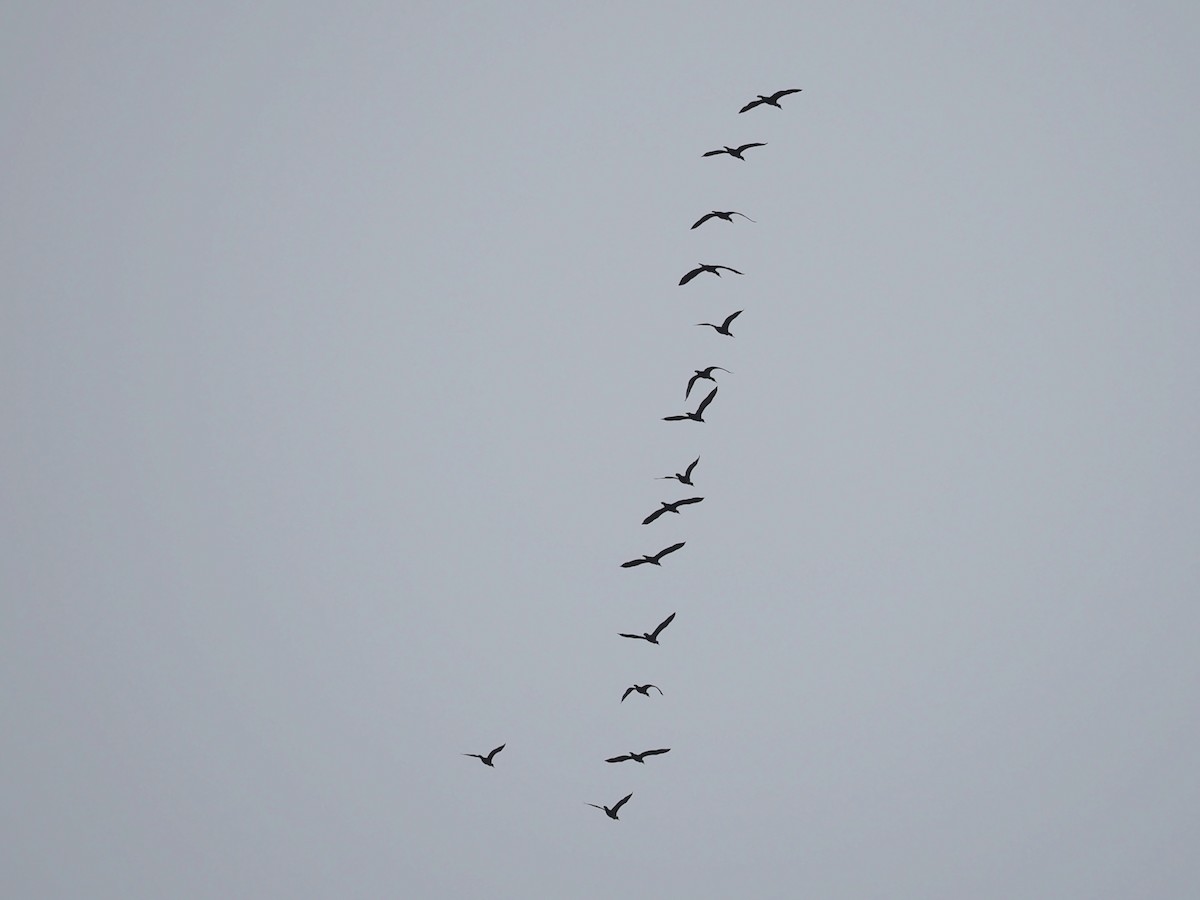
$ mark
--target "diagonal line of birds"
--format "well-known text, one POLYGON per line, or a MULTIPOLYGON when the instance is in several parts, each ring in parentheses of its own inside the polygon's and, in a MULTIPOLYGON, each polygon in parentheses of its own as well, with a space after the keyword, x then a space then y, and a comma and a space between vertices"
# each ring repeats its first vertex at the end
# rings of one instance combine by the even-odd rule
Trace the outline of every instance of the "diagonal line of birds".
MULTIPOLYGON (((645 554, 621 563, 620 568, 630 569, 647 565, 662 567, 663 559, 682 549, 687 541, 680 541, 649 554, 645 554)), ((649 525, 668 513, 681 515, 681 508, 701 503, 705 498, 694 496, 671 501, 659 501, 660 505, 642 520, 642 525, 649 525)), ((739 109, 739 115, 767 105, 782 110, 781 98, 802 92, 800 88, 780 90, 768 95, 760 94, 739 109)), ((702 274, 710 274, 721 278, 723 271, 741 276, 743 272, 723 264, 700 263, 680 277, 679 286, 685 286, 702 274)), ((694 410, 662 417, 665 422, 687 421, 705 423, 704 415, 719 391, 715 385, 694 410)), ((650 631, 638 633, 618 633, 619 637, 659 645, 659 638, 675 619, 677 612, 672 612, 650 631)), ((702 153, 702 158, 727 155, 744 163, 746 150, 768 146, 766 142, 750 142, 734 146, 728 145, 702 153)), ((716 218, 732 224, 735 216, 754 223, 754 219, 741 212, 733 210, 713 210, 700 216, 689 228, 693 230, 716 218)), ((713 372, 733 373, 721 366, 711 365, 694 371, 687 381, 684 400, 689 399, 696 382, 702 380, 717 382, 713 372)), ((644 765, 646 757, 662 755, 670 752, 670 748, 657 748, 605 758, 605 762, 611 764, 632 761, 644 765)), ((680 472, 663 476, 656 476, 654 480, 674 480, 685 486, 694 487, 693 474, 702 458, 698 456, 680 472)), ((720 324, 709 322, 695 323, 695 327, 712 327, 720 336, 733 337, 730 326, 745 310, 740 309, 725 317, 720 324)), ((651 688, 663 696, 663 690, 656 685, 635 683, 625 689, 620 698, 621 704, 633 693, 649 698, 651 688)), ((611 819, 617 822, 619 810, 633 797, 632 791, 611 806, 592 803, 585 804, 601 810, 611 819)), ((486 767, 495 768, 495 757, 507 747, 505 742, 486 754, 466 753, 461 755, 477 758, 486 767)))

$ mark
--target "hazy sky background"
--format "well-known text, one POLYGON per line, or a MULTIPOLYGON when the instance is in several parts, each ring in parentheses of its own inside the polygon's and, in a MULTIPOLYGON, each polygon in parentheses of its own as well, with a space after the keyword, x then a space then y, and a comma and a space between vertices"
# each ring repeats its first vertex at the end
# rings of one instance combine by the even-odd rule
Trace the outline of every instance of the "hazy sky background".
POLYGON ((0 895, 37 898, 448 897, 1178 898, 1200 894, 1200 657, 1200 356, 1200 8, 1188 3, 114 3, 7 3, 0 12, 3 509, 0 549, 0 895), (705 424, 669 423, 693 368, 728 367, 705 424), (694 493, 664 480, 699 454, 694 507, 640 526, 659 501, 694 493), (675 283, 699 261, 732 265, 747 274, 675 283), (777 109, 736 113, 754 94, 801 86, 777 109), (619 638, 678 612, 658 647, 619 638), (687 228, 709 209, 738 209, 758 221, 687 228), (744 308, 731 340, 692 325, 744 308), (660 569, 617 564, 686 539, 660 569), (673 749, 641 766, 603 758, 653 746, 673 749), (766 140, 744 163, 702 151, 766 140), (618 698, 634 681, 660 684, 665 696, 618 698), (591 808, 635 792, 616 823, 591 808), (462 755, 506 744, 493 771, 462 755))

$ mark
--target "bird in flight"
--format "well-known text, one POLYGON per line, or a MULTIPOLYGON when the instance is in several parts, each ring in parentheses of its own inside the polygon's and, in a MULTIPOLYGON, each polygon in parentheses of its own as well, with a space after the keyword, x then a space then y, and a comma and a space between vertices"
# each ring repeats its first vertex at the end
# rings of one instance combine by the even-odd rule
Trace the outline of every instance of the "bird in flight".
POLYGON ((752 222, 756 221, 745 215, 736 211, 716 211, 714 210, 703 216, 692 225, 690 229, 695 229, 708 220, 715 217, 726 221, 732 223, 732 216, 737 215, 747 219, 752 222))
POLYGON ((680 286, 685 285, 699 274, 707 271, 720 277, 720 269, 724 269, 740 275, 745 274, 730 267, 721 265, 699 264, 698 267, 690 271, 683 276, 679 282, 680 286))
POLYGON ((757 99, 749 103, 739 110, 739 114, 761 105, 769 105, 777 108, 781 108, 779 101, 782 97, 799 92, 803 89, 787 89, 778 91, 769 96, 761 95, 757 95, 757 99))
POLYGON ((728 154, 735 158, 744 161, 743 151, 755 147, 766 146, 766 143, 756 142, 741 145, 737 148, 725 146, 721 149, 713 150, 703 153, 702 156, 707 157, 724 154, 728 154))
POLYGON ((631 752, 628 754, 606 759, 607 763, 616 763, 624 761, 631 760, 644 764, 644 757, 648 756, 664 754, 669 752, 670 748, 665 748, 661 749, 655 749, 644 751, 641 753, 635 753, 631 752))
POLYGON ((679 514, 678 506, 694 504, 700 502, 704 499, 700 497, 695 497, 684 499, 670 503, 660 500, 661 508, 653 512, 642 521, 643 526, 649 524, 666 512, 670 512, 679 514))
POLYGON ((729 329, 730 325, 744 310, 738 310, 727 317, 721 325, 706 322, 704 323, 695 323, 697 327, 706 325, 715 329, 720 334, 727 336, 734 337, 729 329))
POLYGON ((698 422, 704 422, 703 413, 716 395, 718 390, 715 387, 709 394, 699 405, 695 411, 683 414, 663 417, 664 421, 679 421, 690 420, 698 422))
POLYGON ((661 476, 656 478, 656 480, 668 480, 675 479, 686 485, 694 486, 694 482, 691 479, 691 475, 700 458, 698 457, 689 464, 683 473, 678 473, 668 476, 661 476))
POLYGON ((588 803, 587 805, 603 810, 611 819, 618 820, 618 812, 623 805, 632 797, 632 792, 623 798, 610 808, 606 806, 588 803))
POLYGON ((628 697, 630 693, 637 692, 642 695, 648 697, 648 689, 653 688, 659 691, 660 695, 663 693, 657 685, 650 684, 640 685, 634 684, 625 690, 620 701, 622 702, 628 697))
POLYGON ((650 633, 637 634, 619 633, 619 636, 634 639, 642 639, 654 644, 658 644, 658 637, 665 628, 672 622, 675 617, 676 613, 672 613, 656 627, 654 631, 650 633))
POLYGON ((718 366, 709 366, 704 369, 696 370, 693 376, 689 379, 685 394, 685 400, 690 396, 690 391, 697 380, 704 379, 716 382, 712 374, 714 371, 719 370, 730 374, 734 374, 730 371, 718 366))
POLYGON ((494 767, 493 758, 507 745, 503 744, 493 750, 485 756, 480 754, 468 753, 461 754, 480 759, 485 766, 494 767))
POLYGON ((665 556, 676 551, 684 546, 686 542, 680 542, 664 549, 653 555, 644 555, 639 559, 631 560, 621 564, 621 567, 628 568, 646 564, 652 564, 657 566, 661 566, 661 559, 665 556))

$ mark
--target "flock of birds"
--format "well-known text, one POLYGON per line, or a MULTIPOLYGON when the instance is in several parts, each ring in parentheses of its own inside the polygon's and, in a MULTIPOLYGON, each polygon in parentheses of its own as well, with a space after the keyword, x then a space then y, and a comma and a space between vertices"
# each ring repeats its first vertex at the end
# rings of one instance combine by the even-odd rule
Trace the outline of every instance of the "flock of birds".
MULTIPOLYGON (((621 568, 632 568, 645 565, 661 566, 664 558, 683 548, 687 542, 678 542, 653 553, 621 563, 621 568)), ((704 498, 696 496, 673 501, 660 501, 660 507, 641 520, 643 525, 648 525, 667 513, 681 514, 680 507, 701 503, 704 498)), ((717 395, 718 388, 714 386, 693 411, 663 417, 663 421, 687 421, 704 422, 704 413, 717 395)), ((769 95, 759 95, 740 109, 738 113, 744 113, 757 107, 767 105, 781 109, 780 98, 802 91, 798 88, 781 90, 769 95)), ((738 275, 744 274, 729 266, 700 263, 681 277, 679 285, 684 286, 701 274, 711 274, 720 277, 722 270, 738 275)), ((620 637, 648 642, 657 645, 661 634, 675 619, 676 613, 672 612, 651 631, 640 633, 619 633, 620 637)), ((635 762, 645 765, 645 758, 669 753, 671 748, 658 748, 618 755, 605 759, 607 763, 635 762)), ((752 148, 767 146, 761 142, 751 142, 734 147, 728 146, 703 153, 703 157, 726 155, 745 161, 744 152, 752 148)), ((719 366, 709 366, 695 371, 686 384, 685 399, 689 398, 696 381, 705 380, 715 383, 714 371, 733 373, 719 366)), ((721 211, 713 210, 699 218, 690 228, 694 230, 715 217, 731 223, 735 215, 754 222, 749 216, 735 210, 721 211)), ((675 480, 686 486, 694 487, 692 475, 701 458, 697 457, 681 472, 666 476, 659 476, 657 480, 675 480)), ((712 327, 719 335, 734 337, 729 326, 745 310, 737 310, 729 315, 719 324, 704 322, 695 325, 712 327)), ((618 813, 634 794, 629 793, 611 806, 591 803, 585 804, 601 810, 611 819, 618 820, 618 813)), ((621 697, 621 703, 633 692, 649 698, 650 688, 664 694, 656 684, 634 684, 625 690, 621 697)), ((503 743, 486 754, 466 753, 462 755, 477 758, 486 766, 495 768, 494 758, 507 746, 503 743)))

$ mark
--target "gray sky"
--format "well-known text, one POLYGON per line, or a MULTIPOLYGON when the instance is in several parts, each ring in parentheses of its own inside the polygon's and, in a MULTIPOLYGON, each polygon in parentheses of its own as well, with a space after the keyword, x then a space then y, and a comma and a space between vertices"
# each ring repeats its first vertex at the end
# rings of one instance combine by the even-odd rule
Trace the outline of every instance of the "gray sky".
POLYGON ((2 370, 4 497, 0 551, 0 895, 19 897, 548 897, 1179 898, 1200 891, 1198 661, 1200 230, 1199 12, 1189 3, 468 3, 218 4, 9 3, 0 14, 2 370), (729 368, 704 425, 658 421, 683 410, 686 376, 707 364, 729 368), (664 480, 699 454, 694 507, 640 526, 659 501, 693 494, 664 480), (802 86, 780 109, 737 110, 757 93, 802 86), (758 221, 687 227, 709 209, 739 209, 758 221), (675 285, 700 260, 747 273, 675 285), (615 635, 645 629, 677 611, 658 648, 615 635), (732 341, 692 325, 741 309, 732 341), (686 539, 660 569, 617 564, 686 539), (673 750, 640 766, 603 758, 660 745, 673 750), (587 807, 635 792, 618 823, 587 807), (765 140, 741 163, 703 150, 765 140), (618 698, 634 681, 660 684, 665 696, 618 698), (507 743, 493 771, 463 756, 507 743))

